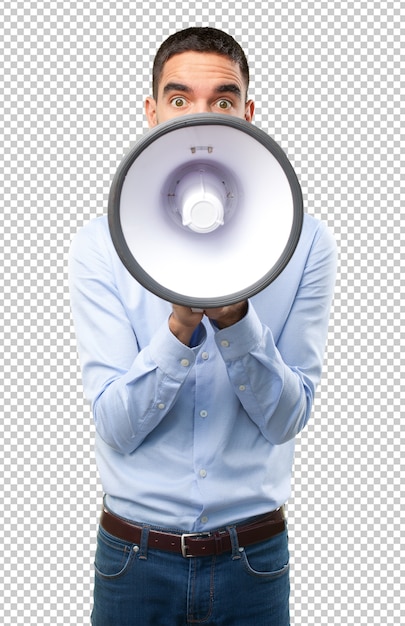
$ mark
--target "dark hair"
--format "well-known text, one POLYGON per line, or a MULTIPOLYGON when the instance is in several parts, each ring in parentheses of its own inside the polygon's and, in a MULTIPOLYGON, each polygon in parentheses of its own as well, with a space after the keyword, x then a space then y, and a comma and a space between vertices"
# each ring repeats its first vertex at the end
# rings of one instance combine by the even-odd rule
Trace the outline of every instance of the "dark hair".
POLYGON ((226 56, 238 64, 247 87, 249 83, 249 69, 247 60, 244 52, 240 45, 228 34, 218 29, 207 27, 191 27, 175 33, 168 37, 161 45, 156 54, 153 66, 153 96, 156 100, 158 93, 158 86, 165 63, 174 55, 189 51, 198 52, 216 53, 226 56))

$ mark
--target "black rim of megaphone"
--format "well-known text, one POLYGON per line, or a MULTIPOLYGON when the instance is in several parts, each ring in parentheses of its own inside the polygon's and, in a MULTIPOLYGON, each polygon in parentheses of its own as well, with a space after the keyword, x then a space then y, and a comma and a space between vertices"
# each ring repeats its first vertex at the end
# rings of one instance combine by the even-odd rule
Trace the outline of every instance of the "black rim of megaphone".
POLYGON ((111 237, 117 253, 124 266, 137 281, 149 291, 169 302, 185 306, 204 309, 225 306, 246 300, 261 291, 275 280, 285 268, 293 255, 301 234, 303 219, 303 200, 301 188, 295 172, 288 158, 280 146, 268 134, 249 122, 240 118, 218 114, 198 114, 183 116, 160 124, 141 137, 121 162, 114 177, 110 191, 108 205, 108 221, 111 237), (277 159, 289 182, 293 201, 293 223, 289 239, 281 256, 273 267, 261 279, 244 289, 224 296, 207 298, 191 297, 168 289, 155 280, 139 265, 129 248, 123 233, 120 211, 121 195, 123 185, 128 172, 133 163, 148 146, 165 134, 190 126, 207 126, 209 125, 230 126, 251 136, 265 147, 277 159))

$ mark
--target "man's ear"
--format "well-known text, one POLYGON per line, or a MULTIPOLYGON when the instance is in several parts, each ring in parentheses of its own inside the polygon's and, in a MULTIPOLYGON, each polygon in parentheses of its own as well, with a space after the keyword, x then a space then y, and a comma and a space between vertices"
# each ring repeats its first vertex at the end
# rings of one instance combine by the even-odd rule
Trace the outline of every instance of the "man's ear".
POLYGON ((254 114, 255 109, 255 105, 253 101, 254 100, 250 100, 246 102, 245 109, 245 118, 248 122, 252 122, 254 114))
POLYGON ((157 109, 156 100, 152 97, 147 97, 145 101, 145 112, 149 127, 150 128, 154 128, 157 124, 157 116, 156 107, 157 109))

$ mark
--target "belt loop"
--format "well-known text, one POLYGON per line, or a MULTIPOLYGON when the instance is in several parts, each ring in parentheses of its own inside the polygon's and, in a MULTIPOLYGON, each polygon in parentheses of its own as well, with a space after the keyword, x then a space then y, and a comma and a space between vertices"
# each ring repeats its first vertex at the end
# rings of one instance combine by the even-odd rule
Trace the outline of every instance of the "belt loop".
POLYGON ((235 526, 230 526, 226 527, 229 533, 231 543, 232 551, 232 560, 240 559, 241 557, 237 532, 235 526))
POLYGON ((150 527, 148 526, 142 526, 140 545, 139 559, 147 560, 148 544, 149 535, 150 527))

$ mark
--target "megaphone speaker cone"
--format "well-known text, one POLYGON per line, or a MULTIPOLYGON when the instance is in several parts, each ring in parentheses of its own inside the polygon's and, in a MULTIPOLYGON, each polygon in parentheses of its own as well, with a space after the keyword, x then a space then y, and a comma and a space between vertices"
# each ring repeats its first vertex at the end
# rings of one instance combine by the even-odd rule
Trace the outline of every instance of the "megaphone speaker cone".
POLYGON ((297 177, 286 155, 273 139, 251 123, 230 116, 209 114, 184 116, 159 125, 138 141, 119 166, 110 190, 108 215, 111 237, 120 259, 135 279, 157 296, 174 303, 201 309, 228 305, 247 299, 267 286, 278 276, 290 260, 300 237, 303 217, 302 193, 297 177))

